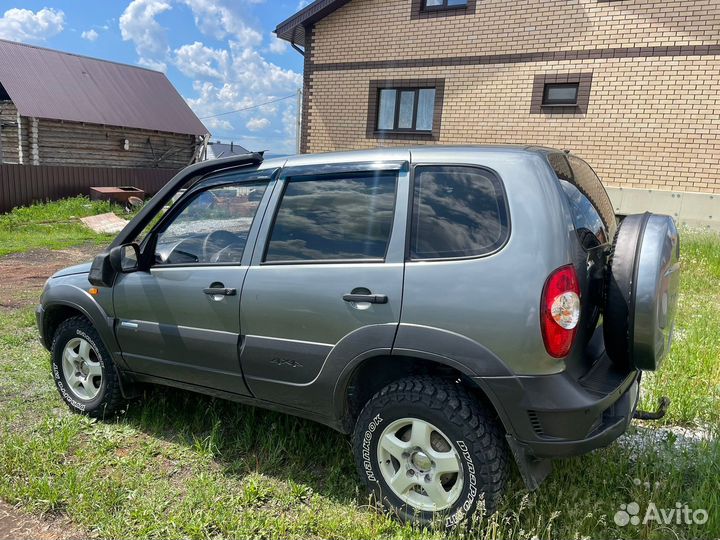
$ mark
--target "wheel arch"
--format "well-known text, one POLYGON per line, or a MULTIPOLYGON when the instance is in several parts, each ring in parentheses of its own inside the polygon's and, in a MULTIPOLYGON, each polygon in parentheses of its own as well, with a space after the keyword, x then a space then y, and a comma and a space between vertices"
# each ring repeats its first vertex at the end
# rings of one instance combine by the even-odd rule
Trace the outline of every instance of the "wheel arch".
POLYGON ((42 324, 43 325, 42 332, 43 336, 46 336, 44 340, 47 348, 51 346, 55 333, 62 322, 73 317, 81 316, 89 320, 88 314, 77 306, 66 303, 54 303, 44 307, 44 312, 42 324))
POLYGON ((411 376, 433 376, 461 384, 477 399, 490 409, 505 428, 508 428, 500 413, 499 404, 495 403, 492 395, 467 367, 452 359, 432 353, 420 351, 413 351, 400 354, 386 354, 371 352, 358 357, 348 364, 341 374, 335 388, 334 397, 335 416, 341 420, 346 432, 351 432, 355 422, 363 407, 380 389, 397 380, 411 376))
POLYGON ((118 358, 119 347, 114 334, 114 319, 108 315, 102 307, 85 291, 71 284, 59 284, 49 288, 46 292, 42 302, 42 332, 48 348, 51 346, 54 333, 60 323, 70 317, 80 315, 86 318, 98 332, 105 346, 114 358, 118 358))

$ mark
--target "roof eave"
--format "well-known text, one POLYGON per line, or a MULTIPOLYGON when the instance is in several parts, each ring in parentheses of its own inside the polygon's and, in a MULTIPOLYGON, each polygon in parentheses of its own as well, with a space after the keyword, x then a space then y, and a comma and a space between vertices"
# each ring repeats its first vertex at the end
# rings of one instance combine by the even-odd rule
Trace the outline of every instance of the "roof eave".
MULTIPOLYGON (((298 30, 315 23, 349 2, 351 0, 316 0, 279 24, 274 31, 279 38, 293 43, 297 43, 294 39, 297 35, 298 30)), ((304 45, 304 43, 298 43, 300 45, 304 45)))

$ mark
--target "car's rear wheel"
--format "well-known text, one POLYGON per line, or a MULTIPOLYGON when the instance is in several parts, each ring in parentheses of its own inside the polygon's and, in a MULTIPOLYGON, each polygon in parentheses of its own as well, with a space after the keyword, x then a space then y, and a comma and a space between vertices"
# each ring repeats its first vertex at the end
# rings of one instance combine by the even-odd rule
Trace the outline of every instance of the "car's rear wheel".
POLYGON ((363 479, 377 499, 390 511, 403 520, 411 520, 426 524, 440 520, 447 526, 454 526, 472 516, 480 509, 487 514, 494 512, 506 482, 508 462, 508 453, 500 426, 492 414, 458 384, 434 378, 414 377, 394 382, 378 392, 366 405, 358 418, 353 438, 353 444, 358 468, 363 479))
POLYGON ((69 319, 60 324, 55 333, 51 349, 52 369, 56 386, 62 398, 71 410, 94 417, 102 417, 115 414, 126 404, 121 393, 117 373, 111 358, 103 344, 98 333, 89 321, 83 317, 78 316, 69 319))

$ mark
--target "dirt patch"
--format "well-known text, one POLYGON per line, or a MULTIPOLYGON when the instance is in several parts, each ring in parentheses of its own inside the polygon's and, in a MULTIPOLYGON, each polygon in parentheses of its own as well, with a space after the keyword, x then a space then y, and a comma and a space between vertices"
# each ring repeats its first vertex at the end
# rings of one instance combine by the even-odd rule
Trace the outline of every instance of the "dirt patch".
POLYGON ((40 292, 46 279, 55 272, 65 267, 91 260, 95 254, 101 251, 99 247, 93 244, 60 250, 41 249, 0 257, 0 308, 15 309, 36 303, 40 292))
POLYGON ((21 540, 25 539, 42 540, 81 539, 90 537, 70 525, 66 520, 58 519, 43 519, 32 517, 13 507, 0 501, 0 540, 21 540))

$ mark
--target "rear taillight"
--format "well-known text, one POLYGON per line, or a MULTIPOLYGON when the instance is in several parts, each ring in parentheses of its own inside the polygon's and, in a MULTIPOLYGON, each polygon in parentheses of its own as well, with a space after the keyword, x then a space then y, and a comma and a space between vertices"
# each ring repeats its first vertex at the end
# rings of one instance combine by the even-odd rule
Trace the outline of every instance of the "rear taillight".
POLYGON ((576 272, 572 264, 555 270, 547 279, 543 292, 541 304, 541 325, 543 338, 546 350, 553 358, 564 358, 570 352, 575 337, 580 316, 580 291, 576 272))

